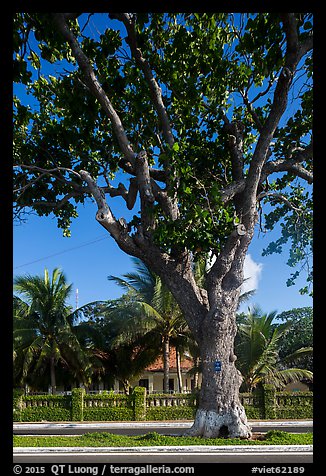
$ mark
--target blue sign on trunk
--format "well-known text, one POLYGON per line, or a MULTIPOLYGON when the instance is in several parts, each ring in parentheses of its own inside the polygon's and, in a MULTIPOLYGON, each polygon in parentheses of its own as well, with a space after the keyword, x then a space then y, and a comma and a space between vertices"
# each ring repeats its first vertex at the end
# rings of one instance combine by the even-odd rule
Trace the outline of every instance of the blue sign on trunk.
POLYGON ((221 361, 217 360, 214 363, 214 368, 215 372, 220 372, 221 370, 221 361))

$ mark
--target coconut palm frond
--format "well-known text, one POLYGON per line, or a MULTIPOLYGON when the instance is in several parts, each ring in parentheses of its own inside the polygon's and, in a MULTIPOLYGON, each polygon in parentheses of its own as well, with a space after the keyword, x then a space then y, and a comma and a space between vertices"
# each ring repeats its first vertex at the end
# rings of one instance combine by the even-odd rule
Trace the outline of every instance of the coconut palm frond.
POLYGON ((286 384, 294 382, 299 382, 304 379, 313 380, 313 372, 304 369, 294 368, 290 368, 288 369, 278 370, 270 373, 266 375, 265 380, 266 383, 270 383, 274 385, 278 388, 283 388, 286 384))
POLYGON ((238 325, 238 341, 236 351, 238 358, 237 365, 243 376, 246 388, 250 391, 260 382, 271 383, 277 387, 281 387, 292 381, 297 381, 303 378, 307 378, 311 377, 311 373, 307 370, 288 368, 284 369, 284 365, 307 355, 311 355, 312 348, 303 348, 281 360, 279 358, 279 346, 282 338, 291 329, 291 322, 280 324, 275 324, 276 316, 276 310, 268 314, 263 314, 259 307, 253 307, 246 316, 241 316, 241 321, 238 325))
POLYGON ((296 362, 300 359, 304 357, 313 355, 313 347, 303 347, 299 349, 298 349, 294 352, 282 358, 282 364, 287 363, 285 364, 296 362))
MULTIPOLYGON (((74 363, 79 362, 79 367, 84 369, 87 365, 86 352, 82 348, 74 332, 73 325, 76 320, 77 312, 73 311, 71 306, 66 303, 72 289, 72 285, 68 283, 64 274, 59 268, 55 268, 51 274, 46 268, 43 276, 33 276, 29 275, 19 276, 14 279, 14 288, 17 293, 24 297, 25 301, 18 297, 14 298, 14 336, 14 344, 17 355, 17 363, 15 372, 23 377, 22 381, 28 377, 29 382, 34 381, 34 372, 40 374, 50 363, 51 367, 51 383, 55 388, 55 362, 59 373, 63 363, 70 373, 78 365, 74 363)), ((50 379, 50 371, 47 378, 50 379)))

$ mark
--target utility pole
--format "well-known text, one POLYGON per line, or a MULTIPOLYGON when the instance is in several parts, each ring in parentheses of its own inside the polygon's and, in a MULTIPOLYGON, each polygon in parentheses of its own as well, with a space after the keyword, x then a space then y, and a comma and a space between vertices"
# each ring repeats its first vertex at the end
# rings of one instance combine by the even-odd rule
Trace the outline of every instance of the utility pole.
POLYGON ((78 308, 78 296, 79 298, 78 293, 78 288, 76 288, 76 311, 78 308))

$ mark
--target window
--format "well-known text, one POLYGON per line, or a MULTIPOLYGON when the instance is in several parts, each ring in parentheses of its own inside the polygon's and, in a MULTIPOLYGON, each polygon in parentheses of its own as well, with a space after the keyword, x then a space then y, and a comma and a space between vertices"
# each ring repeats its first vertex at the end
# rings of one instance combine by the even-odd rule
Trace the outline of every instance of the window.
POLYGON ((147 378, 143 379, 140 379, 139 382, 139 386, 141 387, 145 387, 148 392, 149 388, 149 379, 147 378))

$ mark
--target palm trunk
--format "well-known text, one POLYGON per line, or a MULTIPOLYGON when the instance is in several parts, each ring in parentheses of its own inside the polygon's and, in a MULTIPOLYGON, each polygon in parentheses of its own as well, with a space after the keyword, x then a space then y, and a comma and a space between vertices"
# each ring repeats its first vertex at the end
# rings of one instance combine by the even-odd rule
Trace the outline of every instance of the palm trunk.
POLYGON ((124 379, 122 380, 121 381, 121 382, 123 386, 125 394, 128 395, 130 394, 130 383, 128 379, 124 379))
POLYGON ((53 356, 51 356, 50 363, 50 370, 51 388, 51 393, 54 394, 56 393, 56 383, 55 364, 55 357, 53 356))
MULTIPOLYGON (((199 374, 198 370, 197 370, 196 370, 194 374, 194 390, 197 390, 199 385, 199 374)), ((196 358, 194 362, 194 364, 195 368, 198 369, 199 363, 199 358, 196 358)))
POLYGON ((179 353, 177 346, 176 349, 176 366, 177 370, 178 388, 178 392, 181 393, 182 393, 182 383, 181 364, 181 358, 180 351, 179 353))
POLYGON ((169 391, 169 377, 170 359, 169 336, 164 336, 163 341, 163 354, 164 372, 163 389, 163 393, 168 393, 169 391))

